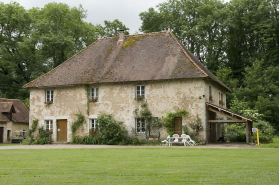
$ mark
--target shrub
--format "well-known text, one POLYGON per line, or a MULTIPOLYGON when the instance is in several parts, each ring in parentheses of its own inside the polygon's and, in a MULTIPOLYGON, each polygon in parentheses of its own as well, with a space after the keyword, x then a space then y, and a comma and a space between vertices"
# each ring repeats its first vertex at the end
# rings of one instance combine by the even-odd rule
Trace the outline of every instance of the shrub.
POLYGON ((259 131, 259 137, 260 143, 269 143, 274 141, 272 139, 274 134, 274 129, 271 124, 265 121, 259 120, 259 121, 255 123, 253 127, 256 127, 259 131))
POLYGON ((229 139, 230 142, 246 142, 246 133, 242 132, 243 133, 239 133, 235 135, 234 135, 231 137, 229 139))
POLYGON ((125 128, 123 126, 123 122, 119 121, 116 121, 111 114, 102 114, 98 117, 97 121, 99 125, 98 127, 99 131, 99 136, 97 137, 100 137, 102 143, 110 145, 117 144, 127 137, 127 132, 125 128))

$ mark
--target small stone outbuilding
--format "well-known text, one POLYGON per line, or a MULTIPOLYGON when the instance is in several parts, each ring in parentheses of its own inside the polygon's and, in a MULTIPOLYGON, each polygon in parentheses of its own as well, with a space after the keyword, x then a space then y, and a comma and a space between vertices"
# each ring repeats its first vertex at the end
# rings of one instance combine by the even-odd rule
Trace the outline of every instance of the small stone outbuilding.
POLYGON ((16 99, 10 99, 0 98, 0 143, 11 143, 13 138, 14 139, 18 141, 19 141, 19 139, 25 138, 29 127, 29 111, 27 108, 20 100, 16 99))

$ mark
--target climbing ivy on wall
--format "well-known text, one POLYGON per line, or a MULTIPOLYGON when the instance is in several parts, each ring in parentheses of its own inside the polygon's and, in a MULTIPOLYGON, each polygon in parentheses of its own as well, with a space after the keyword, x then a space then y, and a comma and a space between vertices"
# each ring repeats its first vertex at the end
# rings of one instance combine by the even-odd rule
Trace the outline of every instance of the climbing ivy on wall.
POLYGON ((135 109, 134 114, 135 118, 143 118, 146 122, 146 135, 147 133, 150 137, 150 133, 151 131, 155 132, 159 130, 158 129, 162 127, 161 119, 153 117, 151 112, 149 108, 148 107, 148 103, 146 102, 142 102, 140 107, 142 108, 140 109, 135 109))
POLYGON ((85 122, 85 118, 81 113, 77 113, 76 115, 78 118, 71 126, 71 130, 73 135, 74 135, 77 129, 82 126, 85 122))
POLYGON ((87 115, 89 115, 90 109, 90 89, 89 85, 85 85, 85 87, 87 98, 87 115))
POLYGON ((175 117, 182 116, 187 116, 188 114, 189 113, 185 110, 179 110, 175 112, 166 112, 166 117, 162 118, 163 124, 164 122, 164 127, 166 128, 167 132, 169 135, 173 135, 174 133, 174 121, 175 117))

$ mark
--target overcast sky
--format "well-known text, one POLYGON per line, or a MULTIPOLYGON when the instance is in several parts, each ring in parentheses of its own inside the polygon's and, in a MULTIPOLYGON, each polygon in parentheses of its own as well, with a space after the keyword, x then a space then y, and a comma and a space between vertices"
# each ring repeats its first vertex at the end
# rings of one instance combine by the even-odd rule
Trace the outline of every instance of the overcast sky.
MULTIPOLYGON (((130 30, 130 34, 134 34, 140 27, 142 22, 139 17, 139 13, 146 11, 151 7, 154 7, 160 3, 166 2, 169 0, 12 0, 18 3, 27 9, 34 7, 38 7, 42 8, 46 4, 51 3, 49 2, 65 3, 72 7, 77 7, 81 4, 84 9, 87 10, 87 17, 85 21, 94 24, 99 24, 103 25, 104 20, 112 21, 118 19, 127 26, 130 30)), ((7 3, 11 3, 11 0, 1 0, 1 2, 7 3)), ((224 1, 230 1, 226 0, 224 1)))

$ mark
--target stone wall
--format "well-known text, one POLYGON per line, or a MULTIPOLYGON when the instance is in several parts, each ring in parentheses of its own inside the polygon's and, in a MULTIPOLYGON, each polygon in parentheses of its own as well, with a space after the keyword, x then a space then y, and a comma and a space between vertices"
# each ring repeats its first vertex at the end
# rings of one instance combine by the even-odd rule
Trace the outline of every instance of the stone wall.
MULTIPOLYGON (((154 117, 162 118, 165 114, 164 111, 173 111, 181 109, 186 109, 190 114, 182 119, 184 125, 196 119, 197 116, 201 118, 204 128, 206 127, 206 120, 207 118, 205 102, 208 101, 208 83, 201 79, 184 79, 180 80, 152 81, 151 82, 102 84, 89 86, 99 88, 99 102, 89 102, 89 115, 87 115, 87 98, 85 86, 59 87, 44 89, 30 89, 30 124, 34 118, 39 120, 39 126, 44 125, 44 120, 53 120, 53 129, 54 127, 53 138, 56 142, 56 120, 63 119, 67 119, 68 123, 67 140, 70 141, 72 136, 70 126, 77 118, 75 114, 81 112, 85 117, 87 122, 83 129, 79 130, 76 134, 81 135, 88 134, 89 126, 89 118, 96 118, 103 113, 113 114, 116 120, 123 121, 126 128, 129 132, 131 134, 132 129, 135 128, 135 121, 134 110, 140 106, 141 102, 135 100, 135 90, 137 85, 145 85, 145 100, 148 104, 151 111, 154 117), (45 100, 45 90, 50 90, 52 89, 54 93, 54 99, 53 104, 47 106, 44 104, 45 100)), ((218 91, 218 87, 211 84, 214 88, 214 97, 218 91)), ((161 129, 161 136, 164 137, 167 135, 165 131, 161 129)), ((202 138, 205 138, 206 131, 201 132, 202 138)))

